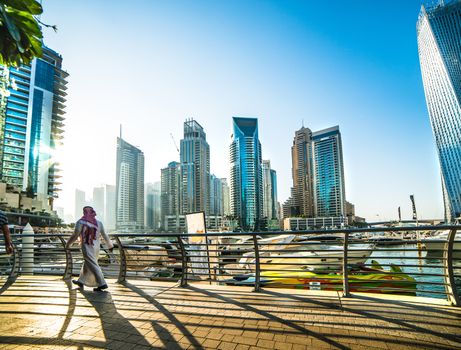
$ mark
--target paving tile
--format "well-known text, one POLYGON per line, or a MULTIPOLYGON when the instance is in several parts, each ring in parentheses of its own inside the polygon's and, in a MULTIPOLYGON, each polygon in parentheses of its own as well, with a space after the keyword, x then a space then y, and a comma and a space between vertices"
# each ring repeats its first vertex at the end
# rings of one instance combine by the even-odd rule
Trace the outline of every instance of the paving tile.
POLYGON ((58 350, 84 348, 131 349, 144 350, 149 348, 168 349, 187 349, 191 348, 243 350, 273 349, 286 350, 323 349, 334 348, 338 345, 353 349, 375 349, 384 350, 412 348, 461 348, 461 341, 455 337, 461 327, 461 308, 418 303, 415 298, 403 300, 379 299, 375 296, 369 299, 348 298, 343 300, 343 308, 339 309, 337 295, 325 293, 293 290, 276 290, 274 294, 264 292, 257 295, 248 288, 195 284, 189 289, 177 288, 171 283, 139 280, 131 281, 129 285, 119 285, 109 280, 110 288, 108 293, 69 291, 61 278, 50 276, 23 276, 0 296, 0 349, 19 349, 58 350), (74 312, 68 314, 72 303, 74 312))

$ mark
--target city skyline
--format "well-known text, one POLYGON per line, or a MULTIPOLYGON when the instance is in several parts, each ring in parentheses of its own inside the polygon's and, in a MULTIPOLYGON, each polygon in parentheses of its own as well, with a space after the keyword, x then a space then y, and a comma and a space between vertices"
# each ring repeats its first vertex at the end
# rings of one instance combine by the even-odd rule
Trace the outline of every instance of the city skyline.
MULTIPOLYGON (((44 42, 63 53, 66 68, 74 78, 70 81, 64 156, 71 159, 96 147, 78 145, 78 134, 89 121, 95 130, 85 131, 99 141, 93 160, 104 169, 91 179, 76 175, 76 166, 63 159, 65 183, 58 205, 70 212, 75 188, 91 189, 101 183, 113 183, 115 155, 108 152, 114 148, 113 138, 121 121, 125 126, 125 132, 146 154, 146 182, 158 181, 161 168, 176 156, 170 133, 179 141, 182 121, 191 116, 198 119, 207 131, 213 173, 218 177, 228 177, 227 145, 230 139, 230 118, 234 115, 255 115, 261 120, 260 138, 264 146, 263 158, 269 159, 277 171, 279 202, 288 199, 291 179, 290 152, 292 133, 304 123, 317 130, 333 125, 340 125, 343 136, 347 198, 356 205, 356 212, 371 221, 397 218, 397 208, 401 206, 403 219, 412 217, 409 195, 414 192, 421 217, 443 217, 443 207, 437 157, 425 105, 417 52, 415 24, 422 1, 398 2, 398 15, 392 26, 386 25, 386 14, 368 2, 358 1, 347 5, 339 1, 330 4, 286 2, 283 6, 274 2, 246 4, 242 2, 215 4, 207 2, 193 6, 181 1, 161 5, 142 2, 129 10, 132 16, 149 19, 135 24, 141 39, 149 32, 149 41, 144 40, 134 62, 138 74, 117 68, 102 58, 102 52, 119 48, 119 43, 139 39, 129 33, 120 33, 103 16, 103 2, 80 2, 76 4, 64 1, 58 4, 45 1, 43 18, 48 22, 58 24, 59 34, 46 31, 44 42), (90 13, 91 28, 81 28, 69 14, 90 13), (151 33, 170 33, 176 40, 165 40, 151 33), (69 41, 69 36, 77 31, 81 34, 69 41), (136 94, 137 104, 129 104, 136 94), (113 99, 122 92, 124 99, 113 99), (239 24, 235 30, 232 24, 234 20, 239 24), (128 82, 122 88, 118 81, 128 82), (173 9, 188 9, 184 13, 173 9), (389 173, 389 165, 395 170, 389 173)), ((126 10, 120 3, 114 1, 112 18, 122 18, 126 10)), ((120 49, 113 62, 129 61, 129 54, 120 49)))

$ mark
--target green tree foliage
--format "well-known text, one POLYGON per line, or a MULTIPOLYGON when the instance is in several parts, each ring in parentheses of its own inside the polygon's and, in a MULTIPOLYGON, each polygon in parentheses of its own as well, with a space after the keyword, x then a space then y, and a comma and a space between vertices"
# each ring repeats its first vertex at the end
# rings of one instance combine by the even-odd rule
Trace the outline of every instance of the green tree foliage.
MULTIPOLYGON (((19 66, 23 64, 28 64, 32 61, 34 57, 42 57, 42 33, 40 25, 49 26, 40 22, 36 17, 43 12, 42 7, 38 1, 34 0, 0 0, 0 64, 7 66, 19 66)), ((56 30, 54 26, 51 27, 56 30)))

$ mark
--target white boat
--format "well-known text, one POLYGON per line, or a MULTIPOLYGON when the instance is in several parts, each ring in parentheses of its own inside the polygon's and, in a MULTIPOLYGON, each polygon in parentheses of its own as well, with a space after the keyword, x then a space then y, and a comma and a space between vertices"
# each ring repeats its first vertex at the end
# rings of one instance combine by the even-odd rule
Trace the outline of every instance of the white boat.
MULTIPOLYGON (((443 255, 443 250, 444 252, 446 241, 447 243, 449 231, 443 231, 438 234, 428 238, 423 239, 422 242, 424 245, 428 255, 439 256, 443 255)), ((455 236, 455 241, 453 245, 454 252, 453 255, 457 258, 461 258, 461 232, 458 232, 455 236)))
MULTIPOLYGON (((311 271, 320 270, 336 270, 342 265, 343 257, 343 246, 335 245, 329 245, 319 242, 315 250, 292 251, 306 248, 302 246, 288 247, 277 252, 271 252, 259 251, 260 257, 261 270, 275 270, 302 269, 311 271)), ((356 244, 353 249, 348 250, 348 264, 363 264, 368 259, 372 252, 374 245, 370 244, 356 244)), ((255 267, 255 256, 253 251, 245 254, 239 261, 239 267, 246 270, 254 271, 255 267)))

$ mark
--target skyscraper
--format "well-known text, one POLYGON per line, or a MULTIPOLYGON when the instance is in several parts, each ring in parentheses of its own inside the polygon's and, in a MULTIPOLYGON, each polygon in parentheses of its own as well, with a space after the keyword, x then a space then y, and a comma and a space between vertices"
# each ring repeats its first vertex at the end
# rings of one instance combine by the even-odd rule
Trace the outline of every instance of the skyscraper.
POLYGON ((92 206, 95 210, 97 214, 99 220, 101 220, 105 225, 105 188, 103 187, 96 187, 98 188, 93 188, 93 191, 92 206))
POLYGON ((312 133, 313 147, 314 189, 315 217, 340 217, 345 216, 345 189, 344 172, 341 137, 338 126, 337 126, 312 133))
POLYGON ((116 226, 116 186, 112 185, 105 185, 105 197, 104 220, 105 218, 104 224, 106 231, 111 230, 115 230, 116 226))
POLYGON ((283 204, 283 214, 284 218, 295 216, 299 216, 307 218, 322 217, 341 217, 345 215, 345 192, 342 147, 341 137, 338 125, 321 131, 313 132, 309 129, 304 127, 295 132, 292 149, 292 170, 293 186, 291 190, 291 197, 283 204))
POLYGON ((176 162, 170 162, 166 168, 161 169, 161 190, 160 194, 161 208, 161 221, 162 227, 165 227, 165 216, 177 216, 180 214, 181 178, 180 163, 176 162))
POLYGON ((142 151, 118 137, 117 142, 116 186, 116 229, 142 229, 144 226, 144 155, 142 151))
POLYGON ((156 181, 153 185, 154 195, 154 201, 153 205, 154 209, 154 214, 153 218, 154 224, 154 229, 159 229, 161 225, 161 183, 160 181, 156 181))
POLYGON ((103 222, 104 226, 107 231, 115 229, 116 206, 115 191, 115 185, 103 185, 100 187, 93 188, 93 197, 91 202, 87 202, 87 205, 91 205, 95 210, 97 214, 98 219, 103 222))
POLYGON ((269 160, 262 160, 262 171, 263 193, 263 217, 269 220, 277 219, 277 186, 276 171, 271 168, 269 160))
POLYGON ((230 201, 229 186, 226 178, 221 178, 222 191, 223 209, 223 214, 224 216, 228 216, 231 215, 230 206, 230 201))
POLYGON ((224 211, 223 204, 223 187, 221 179, 214 175, 210 175, 210 206, 209 215, 222 216, 224 211))
POLYGON ((146 198, 145 205, 145 224, 146 228, 153 229, 158 229, 160 226, 160 182, 155 182, 154 184, 150 183, 146 184, 145 191, 146 198))
POLYGON ((417 23, 417 38, 422 77, 428 110, 438 152, 441 174, 445 208, 445 215, 447 222, 461 217, 461 39, 461 0, 455 0, 437 4, 430 8, 422 7, 417 23))
POLYGON ((203 211, 207 214, 209 213, 210 201, 209 193, 210 187, 210 151, 209 146, 206 140, 206 135, 201 125, 193 119, 189 119, 184 122, 184 137, 180 142, 181 183, 181 189, 182 193, 181 200, 181 213, 184 214, 203 211))
POLYGON ((148 182, 145 186, 145 228, 148 229, 153 229, 154 227, 154 191, 153 184, 148 182))
POLYGON ((0 75, 5 81, 9 80, 14 82, 9 90, 5 108, 0 108, 0 133, 0 174, 3 181, 15 185, 42 200, 47 200, 52 207, 54 198, 58 197, 60 172, 59 165, 53 157, 54 151, 62 145, 67 84, 68 73, 62 70, 62 58, 57 52, 43 46, 43 57, 34 59, 30 65, 7 69, 0 65, 0 75))
POLYGON ((312 217, 315 215, 314 210, 314 189, 313 191, 314 178, 313 165, 312 132, 310 129, 303 126, 300 130, 296 131, 291 151, 292 157, 293 200, 294 205, 292 210, 292 214, 299 215, 306 217, 312 217))
POLYGON ((257 118, 249 118, 233 117, 233 127, 232 142, 230 146, 230 193, 231 213, 238 219, 243 230, 258 230, 260 227, 260 222, 263 216, 262 179, 262 163, 261 146, 258 136, 258 122, 257 118))

